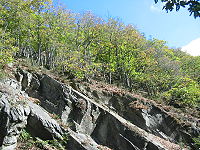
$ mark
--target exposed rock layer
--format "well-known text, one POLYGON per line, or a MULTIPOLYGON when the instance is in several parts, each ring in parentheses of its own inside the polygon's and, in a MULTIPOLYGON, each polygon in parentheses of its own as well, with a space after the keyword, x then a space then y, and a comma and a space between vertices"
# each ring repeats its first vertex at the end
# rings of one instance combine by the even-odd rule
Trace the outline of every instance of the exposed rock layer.
POLYGON ((165 111, 154 103, 146 99, 128 94, 121 95, 116 93, 89 88, 88 86, 79 85, 79 91, 75 90, 69 86, 63 84, 44 74, 32 74, 24 70, 18 69, 16 75, 16 77, 19 82, 11 79, 1 81, 0 86, 0 146, 4 149, 14 149, 17 143, 17 139, 20 133, 21 129, 26 128, 33 136, 37 136, 43 139, 48 139, 61 138, 64 133, 69 133, 69 140, 66 148, 74 150, 85 149, 92 150, 105 149, 126 150, 139 149, 154 150, 167 149, 171 150, 180 149, 180 146, 176 144, 181 141, 184 141, 186 145, 192 147, 192 138, 198 136, 200 129, 194 123, 196 122, 188 122, 188 125, 184 127, 180 125, 176 118, 165 111), (64 129, 53 119, 49 115, 49 113, 55 114, 61 117, 62 123, 68 127, 64 129), (34 103, 39 103, 38 98, 40 101, 40 106, 34 103), (106 147, 101 145, 106 145, 106 147))
POLYGON ((52 119, 44 109, 36 104, 30 101, 30 97, 25 93, 21 91, 21 87, 17 81, 10 79, 7 80, 1 81, 0 90, 0 143, 1 149, 10 150, 14 149, 17 145, 17 139, 19 136, 22 129, 27 128, 31 133, 36 135, 44 139, 46 139, 61 138, 63 133, 62 129, 56 121, 52 119))

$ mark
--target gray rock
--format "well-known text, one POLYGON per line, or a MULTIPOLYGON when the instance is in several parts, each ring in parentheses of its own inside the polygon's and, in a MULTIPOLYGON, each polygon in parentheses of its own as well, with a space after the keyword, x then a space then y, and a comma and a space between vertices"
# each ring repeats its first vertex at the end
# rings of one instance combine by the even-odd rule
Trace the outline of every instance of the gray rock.
POLYGON ((55 120, 51 118, 45 110, 36 104, 32 103, 33 102, 28 102, 28 104, 30 108, 30 114, 28 118, 28 125, 27 127, 29 131, 30 131, 32 135, 39 137, 43 139, 51 139, 58 138, 56 139, 62 138, 63 131, 62 130, 60 126, 55 120))
POLYGON ((32 74, 27 71, 21 70, 23 69, 18 68, 16 73, 15 75, 17 80, 21 83, 22 89, 22 90, 27 92, 30 96, 31 93, 31 96, 36 97, 37 97, 37 94, 35 93, 38 89, 40 87, 40 83, 38 78, 36 74, 32 74))
MULTIPOLYGON (((137 97, 134 97, 130 95, 117 95, 112 93, 108 93, 92 89, 92 88, 85 87, 78 85, 83 93, 77 91, 68 86, 67 86, 44 74, 42 75, 37 75, 21 70, 19 73, 19 77, 23 88, 29 95, 40 99, 42 108, 34 103, 30 102, 27 103, 29 110, 23 106, 23 112, 21 107, 14 109, 11 107, 4 107, 7 102, 6 92, 0 102, 0 109, 2 109, 7 116, 3 115, 10 119, 5 119, 4 118, 2 124, 9 124, 11 119, 16 121, 25 119, 27 118, 21 116, 28 116, 27 121, 27 128, 32 135, 45 139, 62 138, 62 134, 67 131, 69 134, 69 140, 66 148, 80 150, 85 149, 92 150, 101 149, 101 145, 105 145, 117 150, 139 149, 154 150, 167 149, 171 150, 180 149, 178 145, 172 142, 179 142, 179 139, 184 139, 188 143, 191 139, 191 135, 197 134, 198 128, 195 126, 186 131, 180 127, 178 123, 174 122, 174 118, 169 115, 151 102, 141 100, 137 97), (50 117, 47 113, 53 113, 59 116, 64 124, 69 127, 63 131, 57 122, 50 117), (137 107, 130 107, 130 102, 134 101, 137 103, 137 107), (86 95, 90 95, 89 99, 86 95), (11 111, 13 113, 7 113, 11 111)), ((6 133, 3 129, 1 133, 6 133)))
MULTIPOLYGON (((20 105, 15 106, 11 105, 7 102, 8 103, 4 103, 4 107, 1 109, 0 114, 0 130, 1 134, 0 139, 0 146, 2 149, 3 150, 10 149, 14 149, 15 146, 16 148, 17 143, 17 139, 21 131, 21 129, 25 128, 27 121, 28 116, 26 115, 25 114, 22 106, 20 105)), ((0 100, 1 102, 1 97, 0 100)))
POLYGON ((58 138, 56 139, 62 138, 63 131, 62 130, 60 126, 56 121, 52 119, 44 109, 30 101, 28 95, 22 91, 21 92, 21 87, 18 82, 12 79, 8 79, 6 80, 0 81, 0 136, 0 149, 3 150, 14 150, 17 145, 17 140, 22 130, 22 129, 27 128, 33 136, 35 133, 35 135, 44 139, 51 139, 58 138))

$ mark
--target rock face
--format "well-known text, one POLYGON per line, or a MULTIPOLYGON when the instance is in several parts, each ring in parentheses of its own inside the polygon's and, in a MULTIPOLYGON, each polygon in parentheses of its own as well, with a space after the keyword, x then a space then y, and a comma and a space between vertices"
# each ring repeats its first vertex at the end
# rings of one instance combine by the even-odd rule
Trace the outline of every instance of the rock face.
POLYGON ((63 132, 58 123, 50 117, 46 111, 36 104, 30 101, 28 96, 25 92, 21 91, 21 87, 18 82, 14 81, 16 80, 9 79, 0 82, 0 134, 0 146, 2 150, 13 150, 17 145, 17 139, 21 133, 22 129, 26 128, 37 136, 43 139, 61 138, 61 136, 63 132))
POLYGON ((40 137, 42 139, 61 139, 63 134, 67 132, 69 135, 69 140, 66 146, 67 149, 76 150, 80 150, 84 149, 91 150, 107 150, 111 149, 118 150, 159 150, 164 149, 172 150, 180 149, 182 148, 177 144, 183 140, 188 147, 186 149, 192 148, 192 138, 198 136, 200 132, 200 128, 195 124, 195 120, 189 121, 188 122, 187 126, 182 126, 175 116, 169 113, 151 101, 137 95, 123 94, 112 92, 108 90, 103 90, 87 86, 79 85, 79 91, 75 90, 71 87, 63 84, 59 82, 47 75, 43 74, 32 74, 24 70, 18 69, 16 75, 17 81, 9 79, 0 82, 0 146, 4 149, 13 149, 16 145, 21 129, 25 128, 34 136, 40 137), (56 121, 49 116, 49 113, 59 116, 65 128, 61 127, 56 121), (34 100, 37 104, 39 101, 36 99, 40 100, 40 106, 32 102, 34 100))

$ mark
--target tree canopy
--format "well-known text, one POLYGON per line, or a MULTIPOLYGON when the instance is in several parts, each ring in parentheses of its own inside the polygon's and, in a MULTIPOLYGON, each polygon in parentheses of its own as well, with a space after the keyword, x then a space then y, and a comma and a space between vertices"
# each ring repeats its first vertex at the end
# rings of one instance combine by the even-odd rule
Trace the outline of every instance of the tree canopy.
MULTIPOLYGON (((200 1, 198 0, 160 0, 161 2, 165 3, 164 7, 162 8, 168 11, 166 12, 171 11, 175 9, 177 11, 182 7, 187 8, 190 13, 191 16, 192 14, 195 18, 200 17, 200 1)), ((156 2, 154 3, 158 3, 159 0, 153 0, 156 2)))
POLYGON ((175 104, 192 107, 200 104, 200 78, 199 74, 200 70, 200 57, 193 57, 177 49, 172 49, 167 46, 165 41, 156 39, 146 39, 144 35, 137 30, 134 26, 125 24, 117 19, 109 18, 106 20, 96 16, 90 12, 79 14, 74 13, 61 7, 55 7, 51 0, 44 0, 40 1, 32 0, 0 0, 0 67, 18 58, 28 59, 33 64, 41 65, 45 68, 54 70, 67 77, 72 76, 76 78, 91 78, 122 86, 130 90, 143 91, 147 93, 147 96, 164 99, 166 103, 175 104))

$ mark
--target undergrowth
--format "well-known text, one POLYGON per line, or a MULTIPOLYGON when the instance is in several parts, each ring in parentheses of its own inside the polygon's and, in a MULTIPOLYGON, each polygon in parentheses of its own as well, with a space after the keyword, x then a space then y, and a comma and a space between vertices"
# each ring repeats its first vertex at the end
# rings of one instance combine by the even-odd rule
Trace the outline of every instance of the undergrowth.
POLYGON ((200 136, 197 137, 199 138, 193 138, 195 148, 198 150, 200 149, 200 136))
POLYGON ((24 129, 23 129, 20 135, 19 139, 19 143, 17 149, 17 150, 30 149, 34 149, 38 150, 49 149, 62 150, 66 150, 66 148, 65 148, 68 138, 69 137, 65 134, 64 134, 62 139, 60 140, 55 139, 51 140, 43 140, 37 137, 32 137, 31 134, 24 129))

